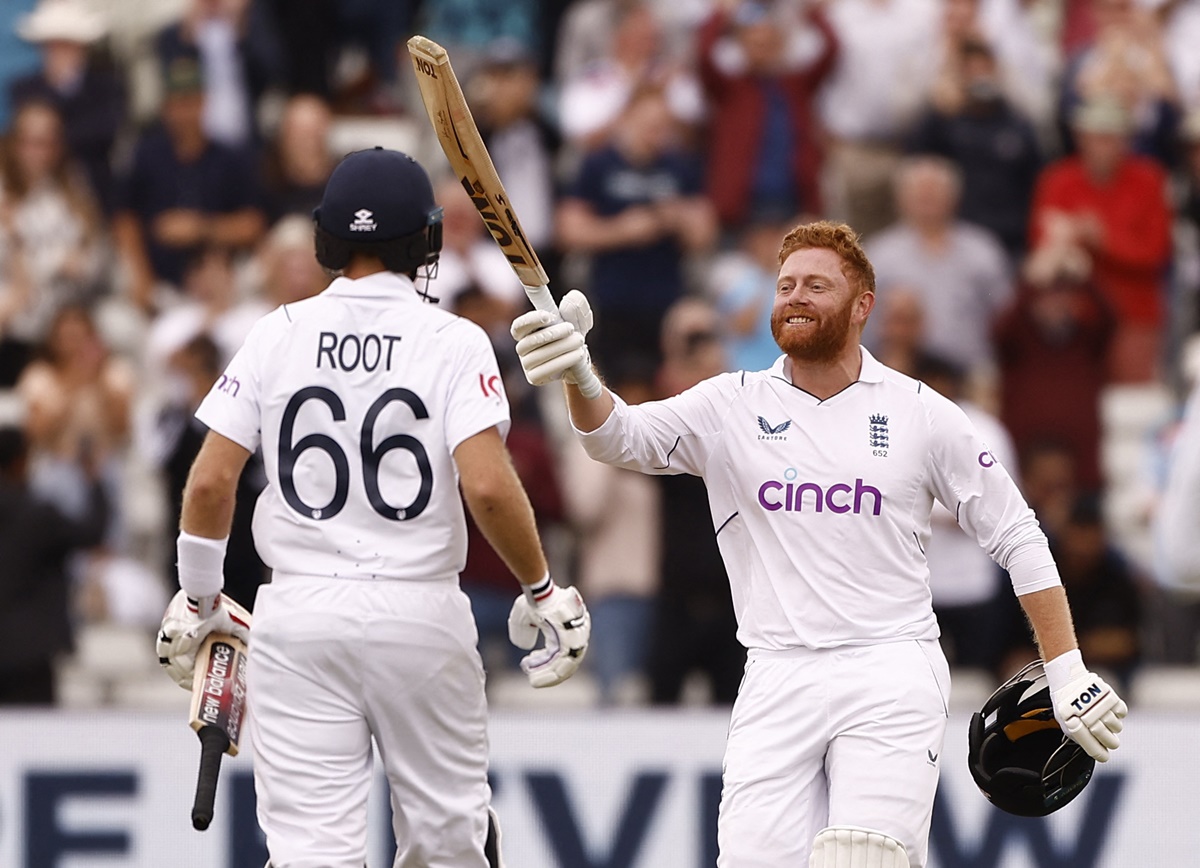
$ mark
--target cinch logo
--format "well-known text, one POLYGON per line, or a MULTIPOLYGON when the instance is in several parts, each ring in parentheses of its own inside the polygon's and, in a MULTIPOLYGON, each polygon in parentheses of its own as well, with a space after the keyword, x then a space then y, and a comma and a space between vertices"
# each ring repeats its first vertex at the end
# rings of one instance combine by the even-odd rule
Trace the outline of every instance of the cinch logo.
POLYGON ((785 481, 769 480, 763 483, 758 490, 758 502, 765 509, 772 512, 780 510, 802 512, 808 509, 819 513, 825 510, 840 514, 848 513, 861 514, 865 508, 874 516, 880 515, 883 496, 879 489, 864 483, 863 478, 857 478, 852 485, 845 483, 835 483, 825 488, 814 482, 794 483, 797 474, 794 468, 789 468, 784 474, 785 481))
POLYGON ((355 212, 355 219, 351 223, 349 227, 351 231, 362 232, 372 232, 377 228, 377 224, 373 219, 373 212, 367 209, 361 209, 355 212))

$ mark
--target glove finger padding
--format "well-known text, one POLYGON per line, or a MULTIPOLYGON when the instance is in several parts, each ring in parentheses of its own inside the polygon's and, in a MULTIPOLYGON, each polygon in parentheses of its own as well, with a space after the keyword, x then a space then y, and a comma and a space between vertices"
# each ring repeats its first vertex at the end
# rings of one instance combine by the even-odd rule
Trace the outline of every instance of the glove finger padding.
POLYGON ((514 340, 519 342, 526 337, 555 323, 557 318, 549 312, 538 310, 531 310, 517 317, 510 326, 510 333, 514 340))
POLYGON ((526 650, 532 649, 536 643, 540 630, 540 620, 523 593, 515 601, 509 615, 508 622, 508 631, 510 640, 514 646, 526 650))
POLYGON ((594 325, 594 315, 586 296, 580 291, 576 289, 568 292, 559 304, 559 310, 563 319, 572 324, 584 338, 594 325))

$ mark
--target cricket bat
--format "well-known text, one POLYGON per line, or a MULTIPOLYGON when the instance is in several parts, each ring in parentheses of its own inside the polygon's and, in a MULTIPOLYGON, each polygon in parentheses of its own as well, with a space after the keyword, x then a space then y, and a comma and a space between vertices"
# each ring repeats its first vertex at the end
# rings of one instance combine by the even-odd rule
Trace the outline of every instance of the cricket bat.
MULTIPOLYGON (((534 307, 561 318, 548 286, 548 278, 535 252, 526 238, 472 116, 445 49, 428 38, 418 35, 410 38, 407 43, 423 102, 448 161, 479 212, 487 228, 521 281, 534 307)), ((596 398, 603 386, 585 359, 570 370, 585 397, 596 398)))
POLYGON ((223 754, 234 756, 238 753, 241 732, 246 710, 246 674, 247 656, 245 644, 241 640, 226 634, 209 634, 197 654, 190 710, 190 726, 197 732, 201 745, 199 772, 192 812, 193 827, 203 832, 212 821, 217 783, 223 754))

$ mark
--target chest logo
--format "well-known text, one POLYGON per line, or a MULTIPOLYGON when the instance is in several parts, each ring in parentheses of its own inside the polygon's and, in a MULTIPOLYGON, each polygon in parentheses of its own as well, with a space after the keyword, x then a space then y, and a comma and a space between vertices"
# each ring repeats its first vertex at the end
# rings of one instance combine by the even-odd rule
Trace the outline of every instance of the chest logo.
POLYGON ((757 419, 759 428, 761 432, 758 439, 763 440, 783 440, 787 438, 785 432, 791 427, 791 420, 785 420, 779 424, 772 426, 763 416, 758 416, 757 419))
POLYGON ((890 442, 890 434, 888 425, 889 416, 880 414, 872 414, 869 418, 869 442, 873 456, 886 457, 890 442))

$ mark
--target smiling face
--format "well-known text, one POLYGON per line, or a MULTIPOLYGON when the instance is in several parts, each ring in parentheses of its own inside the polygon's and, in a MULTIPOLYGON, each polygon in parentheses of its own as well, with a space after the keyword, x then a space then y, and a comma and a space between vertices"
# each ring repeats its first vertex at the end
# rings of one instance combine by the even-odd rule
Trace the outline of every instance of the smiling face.
POLYGON ((830 363, 835 361, 861 332, 874 303, 874 293, 862 290, 848 279, 841 256, 835 251, 824 248, 802 248, 791 252, 780 267, 771 320, 772 334, 780 348, 793 360, 812 363, 830 363))

